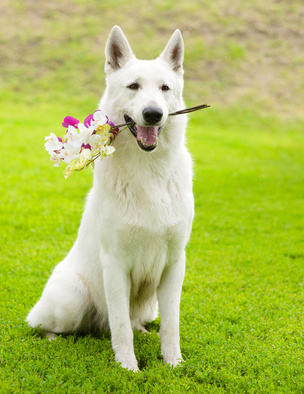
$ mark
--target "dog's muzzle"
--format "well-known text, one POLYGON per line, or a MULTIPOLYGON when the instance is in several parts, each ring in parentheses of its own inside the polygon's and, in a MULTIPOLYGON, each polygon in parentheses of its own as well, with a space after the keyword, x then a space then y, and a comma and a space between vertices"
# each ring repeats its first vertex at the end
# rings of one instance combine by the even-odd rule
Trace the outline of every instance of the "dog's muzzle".
POLYGON ((148 151, 152 151, 156 149, 159 135, 162 129, 162 126, 155 126, 156 123, 160 122, 163 116, 163 112, 160 108, 151 106, 145 108, 142 113, 146 124, 145 126, 137 125, 129 115, 125 114, 124 117, 126 122, 129 123, 133 122, 133 126, 129 126, 130 131, 135 137, 139 146, 142 150, 148 151))

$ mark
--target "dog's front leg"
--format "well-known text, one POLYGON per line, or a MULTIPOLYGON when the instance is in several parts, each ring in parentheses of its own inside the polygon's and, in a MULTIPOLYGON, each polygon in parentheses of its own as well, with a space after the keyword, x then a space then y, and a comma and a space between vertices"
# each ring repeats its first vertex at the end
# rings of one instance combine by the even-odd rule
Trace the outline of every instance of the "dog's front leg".
POLYGON ((163 358, 163 362, 176 366, 182 359, 180 350, 179 333, 179 310, 180 298, 185 269, 185 254, 183 253, 175 264, 170 265, 164 270, 158 290, 158 297, 161 320, 160 332, 159 333, 161 341, 161 351, 163 358))
MULTIPOLYGON (((105 293, 108 312, 111 335, 112 347, 114 351, 116 361, 120 363, 122 367, 135 371, 138 371, 138 366, 134 351, 133 340, 133 333, 130 320, 129 311, 129 305, 131 281, 128 273, 124 271, 124 270, 120 264, 109 259, 103 266, 104 282, 105 293)), ((105 261, 105 256, 103 256, 103 261, 105 261)))

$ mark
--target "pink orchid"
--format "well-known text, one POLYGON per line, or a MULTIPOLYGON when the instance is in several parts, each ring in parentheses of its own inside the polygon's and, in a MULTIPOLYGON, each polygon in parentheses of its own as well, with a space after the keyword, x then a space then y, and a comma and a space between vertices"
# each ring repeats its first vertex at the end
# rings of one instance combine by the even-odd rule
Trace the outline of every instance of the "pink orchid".
POLYGON ((66 116, 68 117, 65 117, 63 122, 62 125, 63 127, 68 128, 69 126, 73 126, 73 127, 77 128, 78 123, 79 125, 79 120, 71 116, 66 116))
POLYGON ((93 114, 89 114, 91 115, 88 115, 84 121, 84 125, 87 127, 90 127, 91 126, 91 122, 93 119, 93 114))

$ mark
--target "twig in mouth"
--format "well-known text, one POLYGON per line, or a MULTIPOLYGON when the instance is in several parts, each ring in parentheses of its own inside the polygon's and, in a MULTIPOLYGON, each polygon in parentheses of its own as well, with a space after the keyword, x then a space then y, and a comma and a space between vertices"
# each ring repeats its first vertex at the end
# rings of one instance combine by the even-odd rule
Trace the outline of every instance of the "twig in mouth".
POLYGON ((127 126, 131 126, 135 124, 135 122, 127 122, 129 123, 125 123, 117 125, 112 126, 111 129, 119 128, 127 126))
MULTIPOLYGON (((175 112, 169 113, 169 116, 173 116, 177 115, 184 114, 196 111, 202 109, 208 108, 211 106, 206 104, 202 104, 200 105, 188 108, 181 110, 179 110, 175 112)), ((112 128, 112 129, 131 126, 135 124, 135 122, 128 122, 123 124, 115 125, 112 128)))
POLYGON ((210 107, 210 105, 205 104, 201 104, 203 105, 200 105, 188 108, 174 112, 170 113, 169 116, 184 114, 196 111, 202 109, 204 109, 210 107))

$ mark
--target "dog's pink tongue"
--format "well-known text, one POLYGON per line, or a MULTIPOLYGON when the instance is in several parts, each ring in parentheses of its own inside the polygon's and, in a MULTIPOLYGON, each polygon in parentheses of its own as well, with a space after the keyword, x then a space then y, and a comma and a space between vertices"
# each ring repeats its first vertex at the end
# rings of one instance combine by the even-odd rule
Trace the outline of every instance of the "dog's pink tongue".
POLYGON ((147 127, 136 125, 137 133, 137 139, 146 145, 152 145, 156 144, 158 136, 158 131, 159 127, 155 126, 151 126, 147 127))

